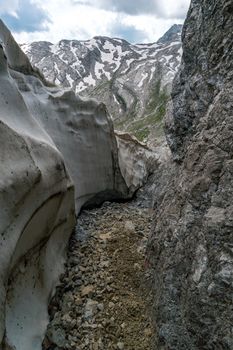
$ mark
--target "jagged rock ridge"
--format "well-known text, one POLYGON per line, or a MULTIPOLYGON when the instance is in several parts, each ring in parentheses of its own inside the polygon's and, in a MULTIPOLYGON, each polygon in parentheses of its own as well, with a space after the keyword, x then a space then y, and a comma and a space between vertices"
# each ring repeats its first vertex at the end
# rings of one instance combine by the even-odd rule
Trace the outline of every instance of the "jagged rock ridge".
POLYGON ((233 232, 232 214, 233 210, 233 164, 232 160, 233 116, 233 61, 232 38, 233 6, 232 1, 224 0, 210 2, 206 0, 192 0, 183 31, 183 58, 180 71, 175 79, 172 95, 172 109, 167 122, 166 133, 173 157, 178 162, 171 168, 172 174, 163 191, 155 199, 156 214, 149 252, 154 272, 155 282, 154 286, 155 296, 154 313, 157 331, 156 349, 187 349, 191 350, 218 349, 233 350, 232 314, 233 258, 232 252, 233 232))
POLYGON ((130 131, 142 140, 147 138, 154 128, 155 136, 160 136, 161 128, 152 127, 155 123, 158 127, 165 113, 165 109, 174 76, 179 66, 182 53, 180 39, 182 25, 174 25, 157 43, 147 44, 131 44, 122 39, 103 37, 99 36, 87 41, 69 40, 62 40, 55 45, 48 42, 36 42, 22 46, 33 65, 39 68, 44 75, 50 82, 67 87, 71 87, 77 93, 82 95, 96 98, 107 105, 112 116, 117 129, 130 131))

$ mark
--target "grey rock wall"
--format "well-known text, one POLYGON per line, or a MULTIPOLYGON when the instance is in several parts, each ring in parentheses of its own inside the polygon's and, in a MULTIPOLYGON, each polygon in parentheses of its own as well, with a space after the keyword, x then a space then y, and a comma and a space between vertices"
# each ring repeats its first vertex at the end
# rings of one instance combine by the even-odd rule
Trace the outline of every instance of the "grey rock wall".
POLYGON ((171 175, 163 190, 162 195, 155 198, 155 215, 154 226, 148 251, 154 274, 154 289, 155 293, 154 314, 157 332, 155 349, 196 349, 221 349, 228 350, 233 349, 233 305, 232 301, 233 285, 233 256, 232 252, 233 232, 232 212, 233 208, 233 164, 232 160, 233 150, 233 60, 232 39, 233 5, 232 1, 221 0, 217 1, 193 0, 183 30, 183 58, 180 70, 174 82, 172 96, 172 109, 167 121, 166 131, 173 158, 176 162, 171 165, 171 175))

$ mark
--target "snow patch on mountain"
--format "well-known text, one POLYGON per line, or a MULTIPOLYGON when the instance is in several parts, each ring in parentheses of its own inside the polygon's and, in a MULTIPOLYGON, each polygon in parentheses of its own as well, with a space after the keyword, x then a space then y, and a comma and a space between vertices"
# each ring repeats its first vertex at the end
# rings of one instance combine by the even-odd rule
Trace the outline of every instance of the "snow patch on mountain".
POLYGON ((77 93, 83 92, 90 87, 97 86, 99 82, 103 79, 111 80, 114 75, 119 74, 125 74, 129 68, 139 69, 143 65, 147 65, 149 70, 150 75, 154 66, 158 61, 167 65, 167 74, 171 76, 170 72, 176 72, 179 65, 182 52, 180 40, 180 27, 173 42, 164 40, 160 43, 144 44, 131 44, 124 40, 119 38, 97 37, 85 41, 71 40, 62 40, 55 44, 47 42, 36 42, 29 44, 23 44, 22 49, 29 57, 33 65, 37 66, 43 73, 46 79, 53 83, 73 88, 77 93))
POLYGON ((182 53, 181 42, 181 26, 175 24, 158 42, 145 44, 132 44, 123 39, 98 36, 86 41, 72 40, 62 40, 55 44, 43 41, 22 45, 22 49, 28 56, 32 64, 41 70, 46 79, 52 83, 68 88, 72 88, 76 93, 86 97, 92 97, 106 104, 114 120, 117 120, 117 128, 130 131, 129 126, 132 120, 143 118, 148 115, 152 121, 152 108, 165 103, 164 94, 169 94, 173 79, 179 67, 182 53))

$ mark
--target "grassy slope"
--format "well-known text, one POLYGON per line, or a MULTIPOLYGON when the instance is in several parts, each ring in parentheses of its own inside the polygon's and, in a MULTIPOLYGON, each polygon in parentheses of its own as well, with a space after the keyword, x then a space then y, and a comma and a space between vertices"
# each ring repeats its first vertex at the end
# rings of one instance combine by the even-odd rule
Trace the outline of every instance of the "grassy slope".
POLYGON ((169 98, 168 94, 164 88, 161 88, 161 82, 159 79, 155 84, 151 91, 150 98, 144 113, 143 117, 137 120, 133 121, 128 129, 128 131, 132 133, 141 141, 145 140, 148 136, 151 131, 151 128, 156 129, 156 135, 158 138, 162 136, 163 132, 163 118, 166 112, 166 106, 169 98))
MULTIPOLYGON (((161 81, 159 78, 154 84, 154 85, 151 89, 150 97, 142 117, 137 118, 137 102, 135 96, 135 106, 129 110, 124 119, 119 119, 114 121, 115 128, 122 131, 127 131, 131 133, 137 137, 141 141, 145 141, 153 129, 153 133, 156 138, 160 138, 163 134, 163 118, 166 112, 166 106, 169 99, 169 96, 165 88, 161 88, 161 81)), ((113 88, 113 80, 109 81, 105 81, 103 82, 93 89, 91 95, 101 99, 106 93, 110 93, 113 88)), ((115 91, 115 95, 122 108, 127 110, 126 103, 121 95, 115 91)), ((133 93, 130 89, 129 93, 133 93)))

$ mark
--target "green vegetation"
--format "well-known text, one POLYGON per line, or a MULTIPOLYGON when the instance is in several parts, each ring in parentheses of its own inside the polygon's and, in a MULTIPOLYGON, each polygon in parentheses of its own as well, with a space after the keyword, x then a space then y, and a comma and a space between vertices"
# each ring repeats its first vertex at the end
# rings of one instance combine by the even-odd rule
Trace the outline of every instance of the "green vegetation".
POLYGON ((148 138, 150 131, 148 127, 146 127, 142 129, 134 132, 134 134, 139 141, 142 141, 148 138))
POLYGON ((119 92, 115 92, 115 95, 117 100, 121 106, 124 111, 128 110, 127 109, 127 105, 126 102, 123 97, 119 94, 117 93, 119 92))
POLYGON ((164 116, 166 109, 166 105, 169 97, 165 88, 162 89, 161 86, 161 80, 157 80, 151 92, 150 97, 146 110, 145 114, 149 114, 152 113, 158 108, 160 109, 160 113, 163 114, 162 117, 164 116))
POLYGON ((121 118, 120 120, 116 120, 114 121, 115 129, 117 130, 124 131, 125 129, 125 125, 127 124, 127 120, 125 119, 122 120, 121 118))
POLYGON ((163 119, 165 115, 166 111, 166 107, 169 97, 166 90, 161 88, 161 82, 162 81, 158 80, 155 85, 151 92, 151 96, 150 98, 144 114, 144 117, 134 121, 129 125, 128 131, 135 135, 140 141, 146 140, 152 128, 154 130, 156 137, 160 138, 163 134, 163 119))
MULTIPOLYGON (((131 133, 137 137, 141 141, 145 141, 148 137, 151 132, 153 132, 153 135, 157 138, 162 137, 163 133, 163 119, 166 112, 166 108, 169 96, 165 88, 161 88, 161 79, 158 79, 155 83, 151 90, 149 99, 143 115, 140 119, 137 119, 137 97, 129 87, 125 86, 124 87, 134 98, 134 102, 132 107, 128 113, 123 119, 114 120, 116 121, 114 123, 116 130, 127 131, 131 133)), ((110 89, 115 89, 113 84, 114 78, 109 81, 106 80, 99 84, 93 89, 92 94, 93 95, 99 96, 110 89)), ((116 89, 114 93, 123 110, 127 110, 126 102, 116 89)))

